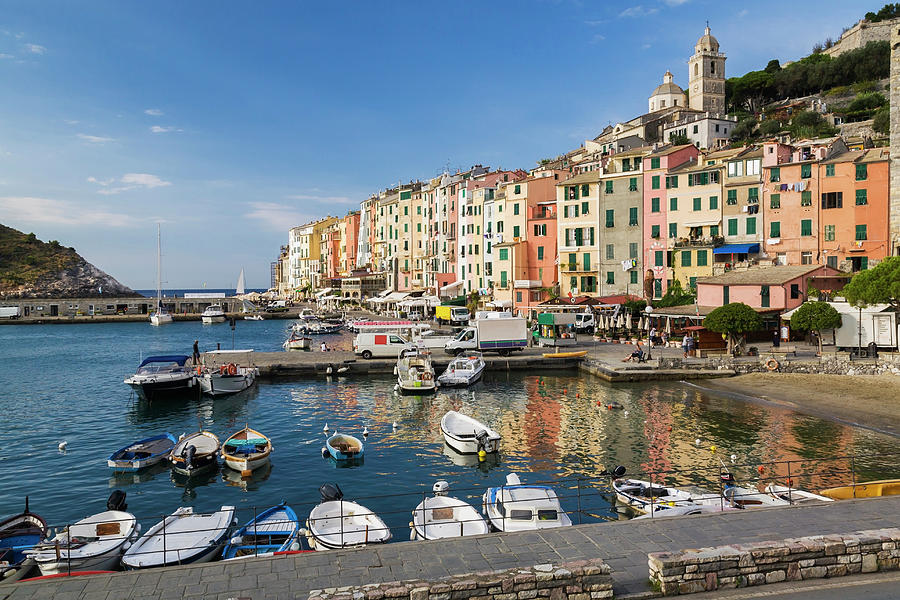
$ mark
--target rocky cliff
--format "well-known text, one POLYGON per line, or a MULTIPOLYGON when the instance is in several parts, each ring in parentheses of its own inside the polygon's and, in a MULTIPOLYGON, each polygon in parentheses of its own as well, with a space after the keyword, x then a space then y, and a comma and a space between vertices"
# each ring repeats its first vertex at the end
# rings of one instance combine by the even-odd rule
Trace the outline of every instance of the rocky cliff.
POLYGON ((84 260, 73 248, 65 247, 55 240, 48 243, 38 240, 33 233, 26 234, 0 224, 0 298, 66 298, 99 296, 102 286, 102 297, 116 297, 137 296, 135 292, 101 270, 84 260))

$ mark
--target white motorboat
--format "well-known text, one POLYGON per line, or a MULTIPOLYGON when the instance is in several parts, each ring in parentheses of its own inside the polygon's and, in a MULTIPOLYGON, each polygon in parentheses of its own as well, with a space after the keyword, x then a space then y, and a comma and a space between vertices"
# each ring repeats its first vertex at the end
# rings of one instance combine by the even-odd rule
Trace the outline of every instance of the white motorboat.
POLYGON ((776 498, 787 501, 792 504, 805 504, 815 502, 833 502, 832 498, 791 487, 774 484, 768 484, 765 489, 766 493, 776 498))
POLYGON ((222 456, 226 466, 239 472, 248 474, 268 464, 273 447, 268 437, 257 431, 248 426, 229 437, 222 445, 222 456))
POLYGON ((73 524, 61 531, 55 536, 27 551, 26 555, 35 562, 43 575, 51 575, 71 571, 110 570, 118 565, 125 550, 138 536, 139 526, 134 515, 126 512, 127 506, 124 501, 125 494, 117 490, 112 493, 107 503, 108 510, 87 517, 73 524))
POLYGON ((151 314, 149 318, 151 325, 159 326, 173 322, 173 317, 162 304, 161 287, 161 234, 160 225, 158 222, 157 266, 157 302, 155 311, 151 314))
POLYGON ((254 385, 259 372, 257 367, 252 366, 252 356, 253 350, 217 350, 205 353, 204 361, 208 364, 199 374, 198 379, 203 393, 213 396, 232 394, 240 392, 254 385), (238 361, 246 363, 246 365, 239 365, 238 361))
POLYGON ((705 493, 697 493, 684 489, 669 487, 648 481, 633 479, 616 478, 612 483, 618 502, 639 514, 644 514, 652 512, 659 514, 667 510, 678 507, 697 507, 701 502, 711 506, 717 503, 722 504, 720 496, 711 492, 705 493))
POLYGON ((725 471, 720 477, 723 484, 722 495, 715 494, 712 498, 702 498, 693 500, 696 504, 719 505, 725 504, 734 508, 747 508, 781 506, 787 506, 792 504, 787 500, 753 488, 742 487, 735 484, 735 479, 732 473, 725 471))
POLYGON ((257 321, 263 321, 264 317, 262 315, 258 314, 254 314, 252 315, 248 315, 244 316, 244 320, 257 321))
POLYGON ((461 355, 453 359, 449 364, 447 369, 437 378, 441 386, 466 386, 471 385, 480 379, 485 368, 485 363, 480 352, 470 352, 465 355, 461 355))
POLYGON ((318 551, 333 549, 364 546, 376 543, 384 543, 390 540, 392 536, 390 530, 383 520, 369 509, 357 503, 343 500, 343 495, 337 484, 325 484, 320 488, 321 502, 311 511, 306 524, 306 535, 310 547, 318 551))
POLYGON ((634 518, 634 520, 657 518, 662 518, 714 513, 726 511, 737 510, 723 503, 718 504, 710 504, 706 505, 698 504, 680 505, 672 507, 664 507, 660 505, 654 505, 653 509, 641 515, 634 518))
POLYGON ((571 526, 571 520, 562 508, 554 490, 546 485, 522 485, 516 473, 510 473, 504 486, 488 488, 483 497, 483 511, 493 528, 499 531, 522 531, 571 526))
POLYGON ((442 419, 440 426, 444 439, 448 446, 463 454, 476 454, 483 450, 487 453, 497 452, 500 446, 501 438, 500 434, 486 425, 466 415, 453 411, 448 411, 442 419))
POLYGON ((295 331, 292 331, 291 336, 283 343, 283 347, 286 350, 310 350, 312 347, 312 339, 295 331))
POLYGON ((423 500, 413 511, 413 520, 411 524, 411 539, 415 540, 420 539, 432 540, 436 539, 484 534, 489 533, 489 527, 483 516, 473 507, 464 501, 447 495, 450 487, 446 481, 440 480, 435 483, 433 487, 434 496, 423 500))
POLYGON ((224 322, 226 317, 221 305, 217 304, 212 304, 205 309, 201 315, 201 320, 203 324, 208 324, 224 322))
POLYGON ((194 388, 196 381, 194 372, 187 368, 185 364, 190 357, 183 355, 163 355, 149 357, 141 362, 135 374, 125 379, 124 383, 130 386, 144 399, 151 400, 172 396, 182 395, 194 388))
POLYGON ((327 323, 314 316, 300 316, 301 320, 292 326, 293 333, 300 333, 308 335, 325 335, 338 333, 343 325, 336 323, 327 323))
POLYGON ((398 386, 401 392, 415 394, 434 393, 436 386, 435 373, 431 362, 429 353, 424 352, 414 347, 401 349, 395 370, 398 380, 398 386))
POLYGON ((190 476, 209 467, 217 466, 220 447, 219 439, 213 433, 206 431, 201 431, 182 437, 173 448, 169 458, 176 472, 190 476))
POLYGON ((230 529, 234 523, 234 506, 222 506, 220 510, 212 513, 194 513, 193 507, 181 507, 152 527, 127 550, 122 558, 122 564, 127 569, 136 569, 209 562, 219 554, 224 546, 230 529))

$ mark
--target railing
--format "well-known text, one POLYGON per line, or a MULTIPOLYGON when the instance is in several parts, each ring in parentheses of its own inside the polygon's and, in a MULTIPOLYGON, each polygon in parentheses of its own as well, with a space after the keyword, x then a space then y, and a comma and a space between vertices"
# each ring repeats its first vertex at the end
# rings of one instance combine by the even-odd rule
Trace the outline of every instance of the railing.
MULTIPOLYGON (((702 448, 699 438, 697 453, 709 464, 686 469, 648 469, 616 475, 645 483, 637 502, 617 500, 612 483, 615 476, 604 471, 595 476, 579 476, 546 481, 530 481, 526 475, 523 485, 550 485, 556 494, 563 512, 554 516, 562 525, 567 518, 576 524, 619 520, 619 513, 643 512, 650 517, 663 516, 680 501, 668 494, 667 486, 687 490, 696 498, 706 492, 704 501, 711 511, 780 503, 785 505, 816 501, 801 490, 815 491, 830 486, 853 485, 862 481, 884 478, 884 474, 898 475, 900 453, 842 455, 833 457, 739 463, 735 455, 721 457, 716 447, 702 448), (776 493, 765 491, 767 483, 784 486, 776 493), (723 477, 730 473, 738 483, 736 489, 723 477)), ((339 506, 339 525, 330 531, 335 546, 348 547, 403 538, 438 537, 437 530, 445 526, 423 519, 431 509, 425 503, 433 495, 428 486, 417 490, 398 494, 357 496, 352 500, 365 507, 376 506, 378 518, 369 520, 372 525, 347 528, 350 511, 344 503, 339 506), (416 511, 423 525, 415 532, 416 511), (382 511, 381 506, 394 507, 382 511)), ((505 530, 508 523, 547 522, 521 501, 505 499, 501 508, 489 500, 485 486, 452 488, 449 494, 481 509, 494 529, 505 530)), ((299 528, 296 535, 268 539, 263 531, 250 532, 240 541, 248 554, 272 553, 271 545, 282 545, 289 551, 299 549, 302 536, 316 544, 323 544, 315 534, 317 525, 333 519, 334 515, 317 519, 306 518, 306 511, 298 511, 298 521, 284 521, 285 529, 299 528), (304 522, 312 531, 303 530, 304 522)), ((68 535, 73 523, 51 526, 51 538, 42 548, 59 566, 59 571, 77 571, 81 567, 68 550, 68 535)), ((170 537, 163 525, 156 533, 161 537, 163 563, 167 557, 165 551, 182 550, 169 564, 176 564, 197 548, 185 543, 184 530, 170 537)), ((459 525, 459 534, 483 532, 485 520, 479 512, 467 511, 470 517, 447 519, 459 525)), ((251 506, 234 510, 235 522, 244 525, 272 506, 251 506)), ((227 544, 234 541, 232 526, 222 529, 193 531, 221 531, 215 552, 217 556, 227 544)), ((154 514, 137 519, 151 528, 171 515, 154 514)), ((135 542, 140 530, 135 528, 129 536, 105 538, 135 542)), ((90 538, 71 544, 74 551, 84 542, 90 543, 90 538)), ((492 486, 502 495, 509 485, 492 486)), ((118 529, 131 524, 129 519, 119 521, 118 529)), ((301 500, 294 506, 309 505, 309 500, 301 500)), ((130 551, 132 556, 139 554, 139 549, 130 551)), ((491 464, 481 463, 473 456, 473 464, 491 464)), ((554 515, 544 514, 552 521, 554 515)))
POLYGON ((674 247, 718 247, 724 244, 724 238, 720 236, 713 237, 693 238, 680 238, 675 240, 674 247))

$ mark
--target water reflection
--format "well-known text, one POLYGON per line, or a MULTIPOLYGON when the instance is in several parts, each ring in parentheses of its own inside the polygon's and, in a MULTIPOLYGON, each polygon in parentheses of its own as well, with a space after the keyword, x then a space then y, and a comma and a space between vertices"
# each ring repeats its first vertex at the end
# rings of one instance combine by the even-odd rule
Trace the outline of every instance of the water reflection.
POLYGON ((240 472, 224 466, 221 471, 223 482, 229 486, 238 488, 245 492, 254 491, 260 488, 262 483, 269 479, 273 468, 270 462, 252 471, 250 477, 243 477, 240 472))
POLYGON ((501 452, 494 452, 487 454, 483 460, 480 460, 477 454, 462 454, 457 451, 445 443, 443 443, 443 453, 454 465, 469 468, 475 468, 483 473, 487 473, 501 464, 501 452))

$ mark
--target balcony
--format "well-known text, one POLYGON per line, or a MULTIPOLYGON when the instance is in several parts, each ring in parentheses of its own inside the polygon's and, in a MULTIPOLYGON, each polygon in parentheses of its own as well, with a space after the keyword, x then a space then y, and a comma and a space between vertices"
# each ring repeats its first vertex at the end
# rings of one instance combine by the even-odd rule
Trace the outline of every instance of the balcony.
POLYGON ((589 265, 585 266, 583 263, 578 263, 560 262, 560 269, 562 272, 573 273, 596 273, 597 269, 593 268, 589 265))
POLYGON ((680 238, 675 240, 674 247, 678 248, 689 247, 718 247, 723 245, 725 241, 723 236, 716 236, 714 237, 690 238, 680 238))

